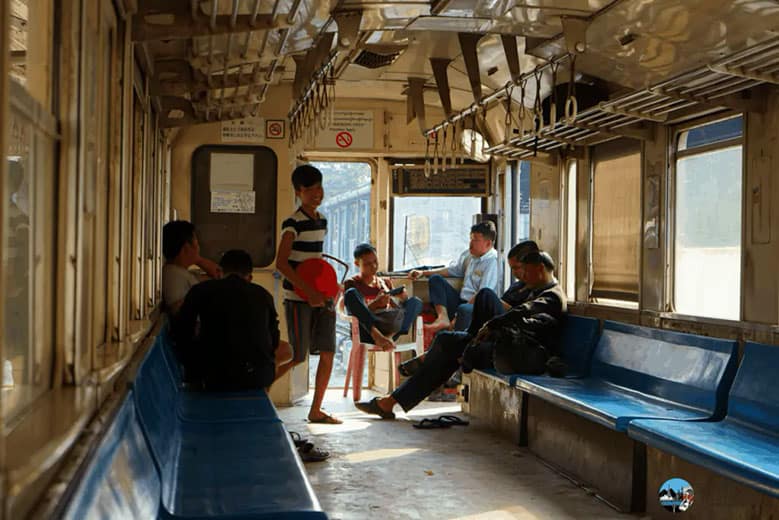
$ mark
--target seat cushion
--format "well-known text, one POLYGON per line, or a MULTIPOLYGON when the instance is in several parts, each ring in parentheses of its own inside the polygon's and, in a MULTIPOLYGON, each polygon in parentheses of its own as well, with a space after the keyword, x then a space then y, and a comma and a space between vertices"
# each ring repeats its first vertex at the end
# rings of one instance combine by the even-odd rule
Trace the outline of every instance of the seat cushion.
POLYGON ((164 490, 163 504, 168 511, 179 517, 214 517, 239 515, 243 518, 328 518, 322 511, 308 482, 289 435, 281 423, 253 421, 241 424, 239 428, 233 423, 181 423, 181 443, 176 464, 179 469, 175 476, 175 484, 164 490))
POLYGON ((655 420, 638 420, 631 422, 628 428, 628 435, 632 438, 742 483, 775 497, 779 497, 779 435, 775 432, 756 429, 733 419, 727 418, 718 422, 682 422, 655 420))
POLYGON ((631 420, 638 418, 655 418, 685 420, 702 420, 711 416, 707 411, 684 406, 674 402, 638 392, 603 381, 592 378, 576 379, 562 379, 545 376, 517 376, 514 385, 530 394, 614 430, 624 431, 631 420))
POLYGON ((177 411, 179 418, 185 421, 204 422, 235 422, 259 420, 264 421, 279 422, 281 421, 271 401, 263 390, 242 392, 214 393, 180 392, 177 411))

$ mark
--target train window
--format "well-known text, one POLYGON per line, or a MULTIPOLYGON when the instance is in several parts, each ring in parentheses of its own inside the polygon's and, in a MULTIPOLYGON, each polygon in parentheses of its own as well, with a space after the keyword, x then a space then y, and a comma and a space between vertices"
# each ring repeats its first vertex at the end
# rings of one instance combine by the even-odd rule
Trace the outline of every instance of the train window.
POLYGON ((590 296, 597 302, 610 304, 619 302, 637 305, 639 284, 639 244, 641 211, 640 196, 641 161, 640 142, 624 139, 596 146, 593 150, 592 191, 591 287, 590 296))
POLYGON ((530 233, 530 163, 526 161, 521 161, 516 163, 513 169, 512 188, 513 214, 512 215, 512 243, 515 244, 521 241, 529 239, 530 233))
POLYGON ((9 3, 10 9, 10 49, 11 57, 10 76, 26 89, 30 95, 44 107, 49 108, 52 97, 51 64, 52 66, 53 3, 49 0, 16 0, 9 3))
POLYGON ((576 217, 577 183, 577 163, 574 159, 567 164, 567 170, 565 180, 565 192, 566 200, 564 208, 565 214, 565 233, 564 237, 565 243, 564 252, 565 292, 569 301, 575 301, 575 280, 577 221, 576 217))
POLYGON ((674 295, 674 310, 682 314, 736 320, 740 318, 742 190, 742 117, 736 117, 685 130, 678 135, 675 176, 674 295))
POLYGON ((479 197, 393 197, 392 268, 397 270, 423 265, 447 264, 454 259, 468 247, 469 230, 473 223, 473 215, 481 212, 483 200, 479 197))
POLYGON ((275 153, 269 148, 262 146, 207 146, 199 147, 192 156, 192 221, 198 231, 202 255, 207 258, 219 259, 224 251, 238 248, 248 250, 256 267, 265 267, 274 262, 277 236, 276 221, 276 198, 277 162, 275 153))
POLYGON ((4 344, 3 352, 2 383, 4 389, 2 402, 3 418, 7 421, 49 388, 52 358, 54 265, 53 240, 55 229, 54 201, 56 145, 52 137, 55 126, 46 114, 35 115, 40 108, 23 88, 15 83, 12 89, 8 147, 6 151, 7 171, 4 190, 7 195, 4 213, 2 259, 4 309, 2 337, 4 344))

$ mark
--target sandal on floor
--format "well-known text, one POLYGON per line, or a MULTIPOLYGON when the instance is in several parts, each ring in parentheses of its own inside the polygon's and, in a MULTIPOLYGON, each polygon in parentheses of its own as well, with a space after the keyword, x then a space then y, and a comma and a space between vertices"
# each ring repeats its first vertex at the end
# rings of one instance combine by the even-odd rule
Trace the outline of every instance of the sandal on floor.
POLYGON ((302 438, 301 435, 297 432, 291 431, 287 432, 289 433, 291 437, 296 448, 300 448, 300 447, 305 445, 308 442, 307 439, 302 438))
POLYGON ((452 425, 436 418, 424 418, 420 422, 413 424, 413 427, 419 429, 437 429, 448 428, 452 425))
POLYGON ((316 448, 312 442, 306 442, 298 448, 298 452, 303 462, 320 462, 328 459, 330 455, 327 451, 316 448))
POLYGON ((451 426, 469 426, 469 421, 464 420, 458 416, 452 415, 442 415, 437 418, 437 420, 443 423, 447 424, 451 426))

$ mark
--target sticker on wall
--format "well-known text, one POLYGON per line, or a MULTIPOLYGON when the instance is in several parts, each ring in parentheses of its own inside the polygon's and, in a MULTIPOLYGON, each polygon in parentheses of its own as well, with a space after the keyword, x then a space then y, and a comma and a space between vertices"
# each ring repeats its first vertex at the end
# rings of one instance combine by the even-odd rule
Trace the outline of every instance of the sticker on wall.
POLYGON ((265 139, 265 123, 264 118, 256 117, 249 117, 244 119, 225 121, 221 122, 221 142, 263 143, 265 139))
POLYGON ((255 214, 255 191, 211 191, 211 206, 210 211, 213 213, 228 213, 251 214, 255 214))
POLYGON ((265 123, 265 134, 267 138, 272 139, 283 139, 286 137, 285 132, 285 120, 268 119, 265 123))
POLYGON ((374 148, 374 113, 371 109, 366 111, 352 110, 336 110, 327 128, 319 132, 316 142, 316 149, 359 150, 369 150, 374 148))

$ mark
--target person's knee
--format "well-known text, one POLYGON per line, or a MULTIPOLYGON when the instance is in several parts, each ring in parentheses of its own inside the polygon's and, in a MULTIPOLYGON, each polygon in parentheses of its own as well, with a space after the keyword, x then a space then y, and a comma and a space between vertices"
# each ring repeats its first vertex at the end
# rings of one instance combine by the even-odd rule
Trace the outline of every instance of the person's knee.
POLYGON ((445 284, 447 283, 445 279, 441 275, 437 274, 436 274, 429 276, 428 282, 428 286, 432 285, 445 284))
POLYGON ((494 300, 493 299, 497 298, 497 294, 491 289, 487 288, 482 288, 476 293, 475 298, 475 303, 494 300))
POLYGON ((321 351, 319 355, 320 355, 320 363, 324 362, 325 363, 332 363, 334 359, 334 352, 326 351, 321 351))
POLYGON ((360 297, 360 292, 355 288, 353 287, 348 289, 344 293, 344 300, 345 304, 347 304, 359 301, 360 297))

